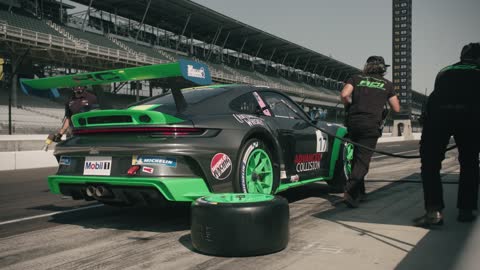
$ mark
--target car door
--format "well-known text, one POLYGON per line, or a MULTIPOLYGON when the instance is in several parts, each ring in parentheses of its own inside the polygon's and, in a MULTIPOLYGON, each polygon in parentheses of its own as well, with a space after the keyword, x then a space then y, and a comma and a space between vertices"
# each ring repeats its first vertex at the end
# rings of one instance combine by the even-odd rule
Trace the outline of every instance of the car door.
POLYGON ((328 173, 328 169, 326 165, 322 166, 322 157, 323 153, 327 151, 328 145, 328 139, 327 135, 318 130, 308 123, 308 117, 299 106, 286 96, 280 93, 272 91, 261 91, 261 96, 272 113, 271 116, 276 124, 278 139, 282 147, 282 151, 284 158, 287 177, 283 182, 293 182, 306 180, 320 177, 328 173))

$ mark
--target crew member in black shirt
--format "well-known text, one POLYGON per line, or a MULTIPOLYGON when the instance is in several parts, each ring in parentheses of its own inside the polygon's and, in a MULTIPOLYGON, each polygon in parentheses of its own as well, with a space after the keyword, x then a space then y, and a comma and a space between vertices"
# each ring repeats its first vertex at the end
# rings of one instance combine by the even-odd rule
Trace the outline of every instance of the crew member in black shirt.
POLYGON ((461 52, 460 61, 441 70, 436 79, 434 89, 428 98, 420 144, 421 166, 421 173, 423 185, 426 214, 414 220, 415 226, 427 227, 434 225, 443 225, 442 211, 444 207, 443 192, 440 174, 441 164, 445 157, 445 151, 452 135, 458 148, 458 158, 460 165, 460 171, 457 202, 458 214, 457 220, 461 222, 472 222, 475 218, 473 211, 477 209, 479 182, 479 156, 480 142, 478 134, 474 129, 480 118, 480 107, 478 103, 480 99, 480 43, 471 43, 464 46, 461 52))
MULTIPOLYGON (((374 149, 382 132, 381 127, 383 124, 383 112, 385 104, 388 102, 392 110, 396 112, 400 112, 400 106, 398 98, 393 88, 392 83, 384 78, 388 66, 382 56, 372 56, 368 58, 361 75, 355 75, 348 79, 341 93, 341 99, 346 109, 347 113, 346 125, 349 137, 352 141, 370 148, 374 149)), ((364 179, 368 171, 371 158, 373 153, 372 151, 361 147, 355 146, 353 157, 352 170, 349 181, 346 186, 344 195, 345 203, 350 207, 357 207, 361 196, 365 195, 365 186, 364 179)))
POLYGON ((71 117, 75 114, 82 112, 85 112, 98 107, 97 98, 95 95, 87 91, 86 92, 86 87, 82 86, 77 86, 72 89, 73 91, 72 95, 65 105, 65 114, 63 123, 61 129, 55 135, 53 141, 60 141, 61 137, 66 133, 68 138, 71 125, 72 125, 71 121, 71 117))

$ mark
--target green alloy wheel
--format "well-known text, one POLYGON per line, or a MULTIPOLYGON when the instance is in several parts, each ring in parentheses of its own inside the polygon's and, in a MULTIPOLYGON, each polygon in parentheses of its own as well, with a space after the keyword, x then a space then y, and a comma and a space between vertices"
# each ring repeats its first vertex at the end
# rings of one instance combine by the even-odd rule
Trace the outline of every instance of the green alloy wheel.
POLYGON ((237 169, 238 180, 234 184, 235 191, 242 193, 273 194, 278 186, 279 182, 279 178, 278 171, 273 164, 271 155, 269 150, 261 140, 256 139, 252 139, 247 141, 241 149, 237 169))
POLYGON ((334 172, 333 179, 327 181, 328 185, 331 187, 333 192, 340 192, 338 193, 344 192, 345 186, 348 182, 352 171, 352 166, 354 149, 354 145, 343 141, 339 150, 339 156, 335 166, 334 172))
POLYGON ((196 251, 204 254, 228 257, 254 256, 272 253, 282 250, 287 246, 289 238, 289 207, 286 199, 277 195, 234 193, 227 193, 223 194, 215 194, 199 198, 191 204, 191 233, 192 245, 196 251))

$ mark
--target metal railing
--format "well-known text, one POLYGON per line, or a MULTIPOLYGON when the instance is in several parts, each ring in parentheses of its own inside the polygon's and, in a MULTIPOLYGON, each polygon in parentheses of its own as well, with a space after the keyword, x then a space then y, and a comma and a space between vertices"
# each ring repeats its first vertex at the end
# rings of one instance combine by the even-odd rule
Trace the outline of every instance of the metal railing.
POLYGON ((107 58, 114 61, 140 65, 151 64, 165 63, 166 61, 144 55, 139 55, 121 50, 95 45, 83 40, 79 40, 76 42, 64 37, 47 34, 9 25, 5 22, 0 22, 0 27, 1 39, 19 43, 32 45, 59 51, 69 51, 76 54, 82 54, 103 59, 107 58))
MULTIPOLYGON (((140 65, 164 63, 169 62, 164 60, 147 56, 144 54, 139 54, 105 47, 92 44, 83 40, 73 41, 67 38, 33 31, 9 25, 6 22, 0 21, 0 38, 5 40, 47 48, 60 51, 70 51, 76 54, 82 54, 103 59, 107 58, 114 61, 140 65)), ((214 68, 206 63, 210 69, 212 78, 220 82, 231 83, 240 83, 257 85, 261 85, 281 90, 288 94, 293 94, 298 96, 311 98, 323 101, 334 102, 338 102, 338 97, 314 91, 310 91, 300 87, 296 88, 283 85, 283 84, 252 79, 246 76, 227 74, 214 68)))

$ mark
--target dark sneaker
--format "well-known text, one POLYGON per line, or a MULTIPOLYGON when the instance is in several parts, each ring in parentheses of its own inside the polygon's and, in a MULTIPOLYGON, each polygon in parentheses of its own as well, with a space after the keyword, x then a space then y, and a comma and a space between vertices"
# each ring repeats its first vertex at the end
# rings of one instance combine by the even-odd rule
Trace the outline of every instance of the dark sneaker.
POLYGON ((346 192, 344 194, 344 201, 347 206, 351 208, 357 208, 359 205, 359 196, 356 197, 356 198, 351 195, 350 193, 346 192))
POLYGON ((474 215, 472 210, 468 209, 460 209, 457 217, 457 221, 462 222, 473 222, 476 218, 476 216, 474 215))
POLYGON ((443 225, 443 217, 440 211, 426 211, 428 212, 424 215, 413 220, 414 226, 426 228, 428 228, 432 226, 438 226, 443 225))

